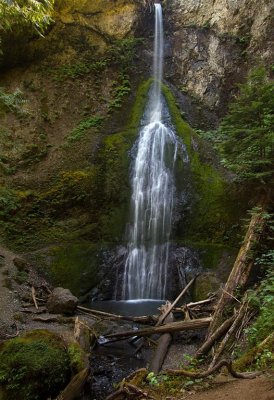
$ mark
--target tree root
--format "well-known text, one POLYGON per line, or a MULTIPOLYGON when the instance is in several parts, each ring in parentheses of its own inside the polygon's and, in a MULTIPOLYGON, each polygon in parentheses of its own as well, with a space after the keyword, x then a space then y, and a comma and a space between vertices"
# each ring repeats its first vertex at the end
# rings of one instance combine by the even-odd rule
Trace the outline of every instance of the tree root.
POLYGON ((223 367, 225 366, 230 374, 234 377, 236 378, 245 379, 253 379, 260 375, 262 373, 258 371, 252 372, 240 373, 234 370, 232 366, 232 361, 224 360, 222 360, 213 367, 208 369, 207 371, 199 372, 192 372, 180 369, 181 370, 177 370, 169 369, 165 371, 167 374, 176 375, 180 375, 196 379, 203 378, 204 378, 214 373, 219 370, 223 367))

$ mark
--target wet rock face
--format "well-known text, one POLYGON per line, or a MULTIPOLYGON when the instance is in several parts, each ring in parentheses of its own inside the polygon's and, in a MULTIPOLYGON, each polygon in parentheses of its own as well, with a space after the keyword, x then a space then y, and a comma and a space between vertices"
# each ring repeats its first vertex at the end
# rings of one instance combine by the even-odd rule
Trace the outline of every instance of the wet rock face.
POLYGON ((47 308, 50 313, 59 314, 73 314, 75 311, 78 303, 78 299, 74 296, 72 294, 68 289, 61 288, 59 287, 60 288, 55 288, 49 297, 47 303, 47 308))
POLYGON ((185 27, 175 32, 171 40, 173 46, 172 71, 171 69, 170 79, 181 91, 185 91, 204 103, 210 110, 221 106, 225 97, 227 97, 226 84, 230 79, 232 81, 237 80, 235 75, 240 73, 241 67, 241 49, 236 46, 229 38, 220 38, 208 29, 191 27, 185 27))
POLYGON ((170 47, 166 70, 168 74, 168 79, 183 91, 188 93, 211 109, 219 109, 220 114, 227 104, 231 96, 234 85, 242 80, 249 69, 258 64, 258 60, 267 66, 272 66, 274 53, 271 38, 273 34, 273 26, 271 16, 273 12, 274 4, 267 0, 258 1, 252 0, 174 0, 169 2, 166 11, 166 19, 169 32, 168 37, 170 47))

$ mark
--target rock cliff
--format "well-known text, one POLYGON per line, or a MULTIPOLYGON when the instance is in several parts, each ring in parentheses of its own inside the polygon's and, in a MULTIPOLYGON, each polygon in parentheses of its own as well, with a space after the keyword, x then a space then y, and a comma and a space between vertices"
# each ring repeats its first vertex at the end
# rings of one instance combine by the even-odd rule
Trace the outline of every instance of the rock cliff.
POLYGON ((250 68, 261 63, 269 67, 273 62, 273 13, 274 5, 273 1, 265 0, 259 1, 251 0, 174 0, 167 2, 166 13, 168 20, 169 57, 166 68, 168 79, 182 91, 191 95, 204 105, 222 115, 233 91, 235 84, 243 79, 250 68))

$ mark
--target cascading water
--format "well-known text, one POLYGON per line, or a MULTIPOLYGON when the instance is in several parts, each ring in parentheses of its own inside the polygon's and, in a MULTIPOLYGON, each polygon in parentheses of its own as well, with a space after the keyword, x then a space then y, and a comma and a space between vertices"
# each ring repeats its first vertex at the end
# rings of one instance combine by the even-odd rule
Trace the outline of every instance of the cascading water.
POLYGON ((154 81, 149 100, 148 111, 144 121, 145 125, 140 132, 137 144, 137 152, 133 167, 131 183, 132 187, 131 210, 131 222, 129 228, 129 236, 128 253, 125 265, 123 284, 123 299, 163 299, 165 296, 169 255, 169 241, 171 231, 175 192, 174 175, 174 169, 178 148, 177 138, 173 129, 163 123, 163 102, 161 94, 161 89, 163 65, 163 30, 162 9, 160 4, 155 4, 155 29, 153 77, 154 81))

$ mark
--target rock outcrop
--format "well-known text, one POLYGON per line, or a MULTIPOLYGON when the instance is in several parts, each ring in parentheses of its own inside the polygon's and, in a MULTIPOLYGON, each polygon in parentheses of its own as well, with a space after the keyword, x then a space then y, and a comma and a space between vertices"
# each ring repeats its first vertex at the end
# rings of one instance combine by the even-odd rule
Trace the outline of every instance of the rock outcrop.
POLYGON ((180 90, 189 94, 196 98, 199 102, 222 115, 233 91, 234 84, 243 80, 250 68, 259 64, 271 66, 274 54, 272 42, 273 34, 273 22, 272 18, 274 5, 272 1, 264 0, 259 2, 254 0, 174 0, 167 3, 166 15, 169 22, 169 55, 167 71, 171 82, 175 84, 180 90))

